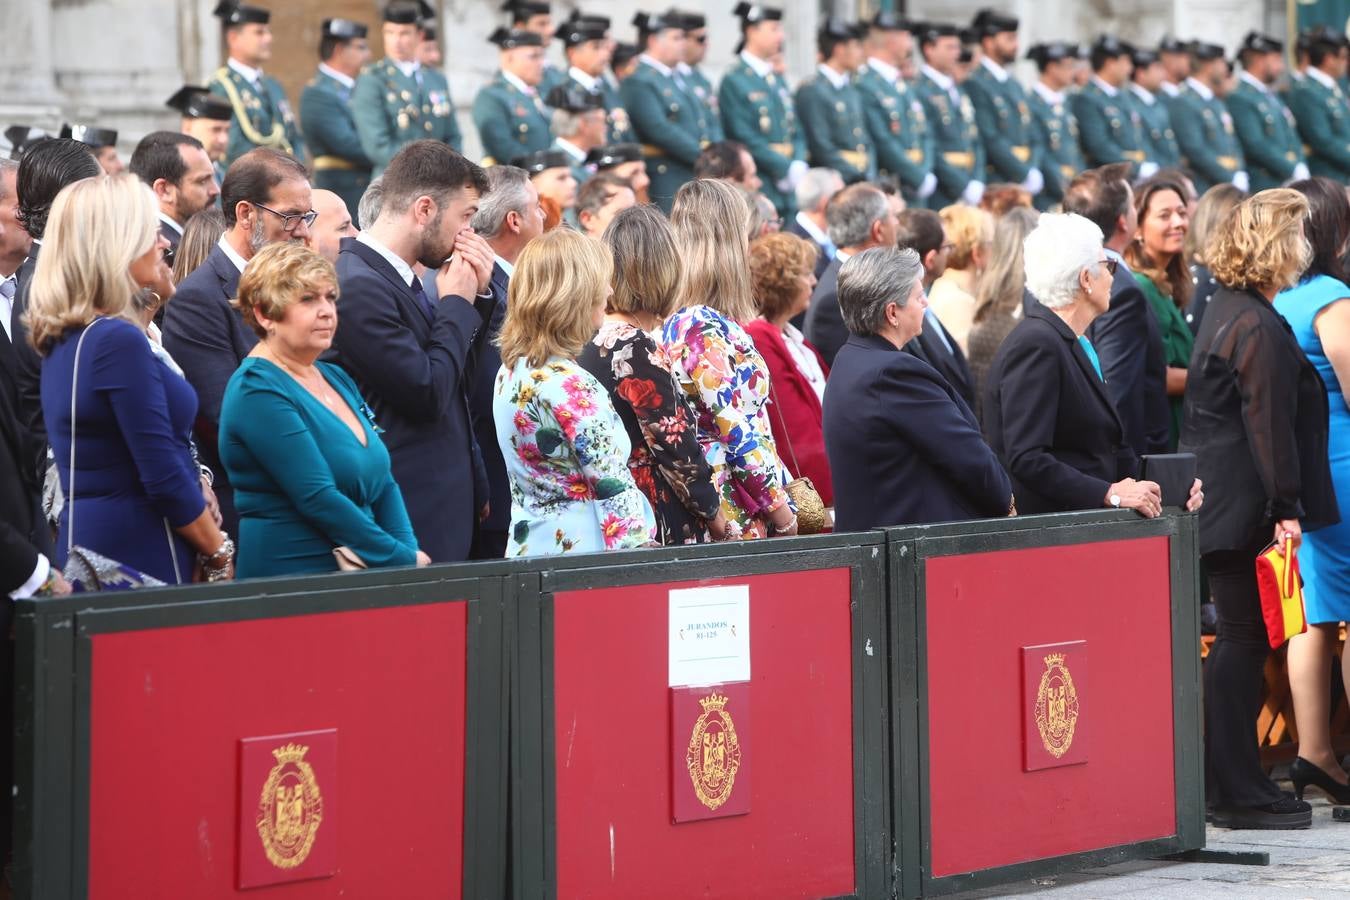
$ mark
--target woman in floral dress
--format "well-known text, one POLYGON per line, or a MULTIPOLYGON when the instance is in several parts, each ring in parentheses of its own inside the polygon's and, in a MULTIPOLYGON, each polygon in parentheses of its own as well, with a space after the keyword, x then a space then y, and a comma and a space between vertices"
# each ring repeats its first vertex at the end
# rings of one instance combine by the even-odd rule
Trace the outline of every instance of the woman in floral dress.
POLYGON ((793 535, 797 529, 796 513, 786 491, 787 475, 776 451, 765 406, 770 394, 768 368, 740 323, 757 314, 751 291, 746 230, 749 208, 740 190, 723 181, 700 180, 684 184, 676 195, 671 220, 684 270, 675 311, 664 322, 661 342, 671 360, 676 379, 695 409, 699 442, 712 469, 724 513, 748 537, 793 535))
POLYGON ((637 484, 654 507, 661 544, 701 543, 726 537, 727 524, 709 466, 698 441, 694 416, 672 375, 669 357, 648 332, 659 328, 673 306, 680 275, 679 259, 668 222, 656 208, 646 205, 620 211, 602 235, 614 258, 613 290, 602 325, 577 361, 604 386, 627 431, 633 449, 628 464, 637 484))
POLYGON ((627 465, 631 450, 629 437, 604 388, 575 361, 602 319, 612 267, 609 251, 596 240, 569 229, 558 229, 533 240, 519 258, 511 283, 507 315, 499 339, 503 364, 494 386, 494 421, 511 483, 512 517, 507 556, 525 556, 624 549, 652 544, 656 538, 655 519, 650 504, 637 486, 627 465))

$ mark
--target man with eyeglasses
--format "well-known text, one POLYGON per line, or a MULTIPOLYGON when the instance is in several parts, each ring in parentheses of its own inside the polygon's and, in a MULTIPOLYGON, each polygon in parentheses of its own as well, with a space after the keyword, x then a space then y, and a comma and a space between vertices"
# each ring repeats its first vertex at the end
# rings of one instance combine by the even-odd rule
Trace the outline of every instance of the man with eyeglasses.
POLYGON ((315 218, 310 185, 304 167, 292 157, 275 149, 258 148, 237 159, 227 170, 220 196, 227 230, 203 263, 178 286, 172 303, 168 305, 163 324, 163 343, 198 394, 199 406, 195 432, 202 461, 211 468, 225 530, 237 533, 238 517, 228 479, 218 457, 217 432, 222 395, 231 376, 259 339, 231 304, 243 270, 249 260, 266 245, 282 242, 308 243, 315 218))

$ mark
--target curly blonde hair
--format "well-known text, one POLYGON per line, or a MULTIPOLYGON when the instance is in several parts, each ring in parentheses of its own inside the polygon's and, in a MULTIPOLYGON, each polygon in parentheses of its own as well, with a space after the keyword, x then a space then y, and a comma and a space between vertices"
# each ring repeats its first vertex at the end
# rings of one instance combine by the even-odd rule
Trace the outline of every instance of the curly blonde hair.
POLYGON ((287 241, 266 246, 250 260, 240 279, 237 298, 232 303, 242 314, 244 319, 260 337, 266 337, 266 329, 261 319, 279 322, 284 318, 287 309, 307 292, 330 284, 336 291, 338 284, 334 266, 323 256, 301 244, 287 241))
POLYGON ((1299 191, 1281 188, 1263 191, 1241 202, 1227 219, 1216 228, 1203 254, 1214 277, 1222 284, 1233 289, 1282 289, 1294 285, 1308 265, 1312 255, 1311 247, 1303 232, 1303 224, 1309 213, 1309 202, 1299 191))
POLYGON ((510 369, 523 357, 531 367, 541 366, 553 356, 574 360, 595 333, 594 312, 606 298, 612 276, 613 262, 610 250, 599 240, 568 228, 560 228, 548 232, 530 242, 521 254, 510 282, 507 312, 498 340, 504 367, 510 369))
POLYGON ((777 232, 759 238, 750 245, 750 269, 753 294, 758 303, 760 315, 771 322, 790 312, 800 287, 800 278, 807 272, 813 271, 819 252, 814 244, 790 233, 777 232))

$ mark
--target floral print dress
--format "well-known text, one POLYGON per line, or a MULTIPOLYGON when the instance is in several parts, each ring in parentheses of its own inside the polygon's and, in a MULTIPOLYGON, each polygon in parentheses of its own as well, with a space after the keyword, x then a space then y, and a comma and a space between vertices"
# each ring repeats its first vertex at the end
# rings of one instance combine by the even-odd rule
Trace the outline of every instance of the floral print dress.
POLYGON ((749 336, 741 327, 708 306, 698 305, 680 309, 668 318, 663 327, 662 344, 671 361, 673 374, 695 408, 699 442, 712 469, 724 512, 751 536, 756 521, 789 501, 786 489, 788 478, 776 452, 766 406, 770 393, 768 369, 749 336))
POLYGON ((512 514, 507 556, 531 556, 635 548, 656 540, 655 518, 646 497, 638 488, 627 465, 631 450, 629 438, 603 387, 574 361, 555 357, 534 368, 523 357, 511 368, 501 367, 494 386, 493 419, 511 484, 512 514))
POLYGON ((707 523, 716 516, 721 502, 699 440, 694 416, 672 374, 669 355, 648 334, 625 322, 606 321, 577 359, 607 390, 633 447, 627 464, 636 482, 654 509, 661 544, 705 543, 711 540, 707 523))

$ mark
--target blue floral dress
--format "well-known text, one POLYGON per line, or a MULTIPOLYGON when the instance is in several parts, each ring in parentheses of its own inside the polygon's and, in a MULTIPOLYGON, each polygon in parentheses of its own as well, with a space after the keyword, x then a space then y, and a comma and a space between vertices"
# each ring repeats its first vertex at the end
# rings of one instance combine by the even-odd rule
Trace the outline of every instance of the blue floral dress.
POLYGON ((635 548, 656 541, 656 521, 649 503, 636 484, 628 467, 632 443, 604 388, 576 362, 556 357, 535 368, 522 357, 509 369, 503 365, 494 384, 493 419, 511 484, 512 512, 507 556, 529 556, 635 548))

